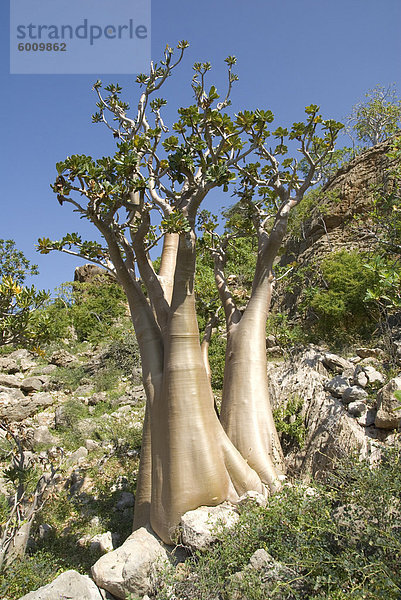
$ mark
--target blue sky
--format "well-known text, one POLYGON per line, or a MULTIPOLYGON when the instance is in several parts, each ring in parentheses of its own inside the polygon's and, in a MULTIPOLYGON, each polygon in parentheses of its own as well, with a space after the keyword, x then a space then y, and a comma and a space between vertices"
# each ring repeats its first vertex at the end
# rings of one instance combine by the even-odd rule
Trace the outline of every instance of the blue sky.
MULTIPOLYGON (((166 113, 167 123, 174 119, 178 107, 191 102, 192 63, 209 60, 213 66, 211 80, 219 86, 225 84, 224 57, 234 54, 238 59, 236 73, 240 76, 233 93, 233 108, 271 109, 276 116, 277 126, 302 119, 305 105, 315 103, 320 105, 324 116, 343 120, 356 102, 362 99, 366 91, 377 85, 395 84, 401 94, 401 0, 250 0, 246 3, 241 0, 152 0, 152 59, 158 60, 166 44, 174 45, 180 39, 188 39, 191 45, 182 64, 169 81, 163 94, 169 101, 166 113)), ((96 79, 121 83, 127 98, 134 106, 138 91, 133 75, 9 75, 9 0, 2 0, 0 11, 0 59, 1 169, 2 180, 0 238, 12 238, 28 258, 39 265, 40 273, 33 281, 37 287, 50 289, 73 278, 73 269, 80 261, 60 254, 40 255, 33 248, 39 236, 57 239, 69 231, 78 231, 88 239, 95 238, 91 226, 77 218, 66 205, 61 208, 49 187, 55 177, 55 163, 73 153, 103 156, 114 152, 114 142, 105 128, 91 123, 91 115, 95 110, 95 98, 91 88, 96 79)), ((227 200, 216 194, 212 202, 227 204, 227 200)))

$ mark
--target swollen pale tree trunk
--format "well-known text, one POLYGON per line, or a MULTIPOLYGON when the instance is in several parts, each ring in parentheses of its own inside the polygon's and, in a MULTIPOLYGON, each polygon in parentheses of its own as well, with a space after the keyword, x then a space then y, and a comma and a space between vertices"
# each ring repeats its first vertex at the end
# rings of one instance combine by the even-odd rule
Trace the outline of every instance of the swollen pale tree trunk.
POLYGON ((227 286, 223 271, 224 261, 224 252, 215 255, 215 275, 220 297, 225 308, 227 328, 227 344, 221 413, 221 422, 231 441, 272 492, 279 489, 284 469, 284 459, 273 418, 269 394, 266 351, 266 324, 271 302, 273 279, 273 262, 281 245, 287 226, 289 211, 294 203, 287 198, 278 214, 272 229, 269 234, 260 227, 258 231, 258 256, 250 301, 242 315, 237 309, 227 286))
POLYGON ((181 234, 178 252, 170 317, 164 342, 164 364, 162 393, 159 398, 156 394, 151 414, 152 462, 152 494, 150 522, 153 529, 166 543, 172 542, 182 514, 203 505, 216 505, 228 499, 234 501, 245 491, 253 489, 263 493, 263 487, 259 478, 239 454, 227 438, 215 413, 213 395, 202 358, 195 308, 194 285, 195 255, 195 240, 191 234, 181 234))
POLYGON ((265 332, 267 311, 271 295, 271 283, 267 278, 253 295, 243 316, 238 324, 233 324, 228 333, 223 394, 220 418, 227 435, 252 468, 258 473, 262 481, 267 484, 272 491, 276 490, 280 485, 279 477, 283 469, 283 458, 279 441, 273 419, 269 397, 266 354, 266 336, 265 332))

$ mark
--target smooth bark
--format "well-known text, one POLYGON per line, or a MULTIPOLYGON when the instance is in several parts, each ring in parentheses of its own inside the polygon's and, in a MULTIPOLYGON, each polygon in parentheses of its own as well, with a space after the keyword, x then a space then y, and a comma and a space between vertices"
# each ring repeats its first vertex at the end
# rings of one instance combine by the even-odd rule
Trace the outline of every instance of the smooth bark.
POLYGON ((271 282, 267 279, 252 297, 241 321, 230 329, 227 341, 226 362, 220 418, 227 435, 241 454, 273 492, 281 486, 279 478, 283 470, 283 458, 279 441, 273 419, 269 397, 267 369, 265 333, 267 310, 271 294, 271 282))
POLYGON ((152 452, 152 482, 151 525, 155 532, 167 543, 172 543, 182 514, 203 505, 216 505, 228 499, 234 501, 247 490, 254 489, 264 492, 259 478, 238 453, 227 438, 215 413, 213 395, 202 358, 196 316, 193 280, 195 263, 195 239, 189 234, 181 234, 178 251, 170 318, 166 335, 162 395, 155 399, 153 414, 157 417, 151 420, 152 452))
POLYGON ((271 302, 273 280, 273 262, 281 245, 287 226, 289 211, 294 203, 287 198, 278 214, 270 234, 260 228, 258 232, 258 256, 250 300, 239 322, 231 317, 239 312, 232 308, 232 300, 226 289, 227 285, 221 267, 217 268, 219 263, 215 260, 215 272, 218 289, 225 293, 220 293, 221 299, 228 298, 229 303, 226 310, 227 336, 227 346, 222 401, 220 419, 226 433, 235 446, 272 492, 279 489, 284 470, 284 459, 273 418, 269 394, 266 351, 266 324, 271 302))

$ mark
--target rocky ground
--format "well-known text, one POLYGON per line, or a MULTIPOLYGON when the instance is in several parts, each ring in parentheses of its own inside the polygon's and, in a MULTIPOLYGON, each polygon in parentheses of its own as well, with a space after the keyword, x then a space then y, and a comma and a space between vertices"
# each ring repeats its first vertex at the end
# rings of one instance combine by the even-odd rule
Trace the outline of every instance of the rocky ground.
MULTIPOLYGON (((0 441, 3 471, 10 467, 11 448, 10 431, 22 442, 25 463, 40 473, 51 470, 52 475, 46 500, 29 533, 28 547, 49 545, 59 551, 75 555, 76 568, 65 572, 49 585, 25 596, 31 600, 60 598, 63 592, 73 599, 126 598, 129 593, 139 598, 154 594, 160 569, 165 570, 167 564, 180 565, 188 553, 207 547, 212 543, 216 522, 223 522, 228 526, 238 519, 238 507, 226 505, 212 509, 201 508, 183 516, 179 551, 164 547, 150 532, 143 529, 130 534, 145 396, 136 372, 132 378, 120 374, 112 378, 106 350, 85 350, 74 354, 63 350, 56 351, 46 360, 22 349, 0 358, 0 414, 3 424, 0 441), (93 565, 90 578, 77 572, 84 565, 93 565)), ((381 349, 358 348, 354 356, 345 358, 316 347, 308 347, 289 359, 271 359, 269 363, 272 403, 283 410, 288 423, 300 418, 303 429, 303 443, 290 443, 287 448, 288 476, 306 479, 324 478, 333 460, 353 451, 375 463, 384 447, 396 443, 401 417, 400 406, 393 392, 401 389, 401 371, 387 365, 381 349), (293 399, 301 399, 299 415, 292 415, 285 409, 293 399)), ((11 501, 14 488, 4 473, 0 483, 0 493, 11 501)), ((258 568, 273 558, 259 555, 252 558, 247 568, 258 568)), ((263 504, 267 500, 254 494, 253 500, 263 504)))

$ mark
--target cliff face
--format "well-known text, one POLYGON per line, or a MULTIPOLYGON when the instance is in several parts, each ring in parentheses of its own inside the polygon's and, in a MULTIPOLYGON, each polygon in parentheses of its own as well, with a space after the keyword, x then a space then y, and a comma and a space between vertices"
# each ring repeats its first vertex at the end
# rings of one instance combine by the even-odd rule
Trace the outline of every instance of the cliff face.
POLYGON ((284 253, 279 264, 284 265, 296 259, 300 263, 308 262, 313 257, 324 258, 329 252, 335 252, 344 248, 350 249, 355 248, 362 250, 368 249, 372 242, 370 238, 360 233, 355 225, 354 217, 366 214, 371 207, 375 192, 380 189, 385 192, 390 191, 393 184, 389 171, 393 163, 387 156, 392 146, 392 141, 388 140, 380 144, 368 149, 349 163, 340 169, 336 174, 321 190, 321 200, 317 199, 317 205, 303 225, 301 235, 296 237, 288 237, 284 253))
MULTIPOLYGON (((391 191, 394 181, 391 175, 392 160, 387 156, 392 147, 391 139, 367 150, 339 170, 335 175, 315 196, 309 212, 300 227, 300 231, 288 235, 279 264, 281 268, 296 261, 296 266, 291 275, 280 280, 277 286, 274 302, 275 306, 294 317, 302 290, 296 275, 300 268, 312 266, 312 271, 316 274, 315 265, 319 265, 326 257, 341 250, 350 250, 369 251, 375 246, 375 241, 364 226, 368 224, 370 210, 376 193, 385 193, 391 191)), ((317 283, 311 280, 306 280, 303 287, 317 283)), ((309 202, 306 197, 303 202, 309 202)))

